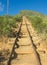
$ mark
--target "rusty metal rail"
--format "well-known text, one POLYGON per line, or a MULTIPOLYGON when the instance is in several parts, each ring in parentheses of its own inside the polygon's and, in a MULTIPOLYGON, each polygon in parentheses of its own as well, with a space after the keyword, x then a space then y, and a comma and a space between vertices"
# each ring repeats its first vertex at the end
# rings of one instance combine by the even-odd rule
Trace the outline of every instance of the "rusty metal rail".
POLYGON ((41 63, 40 57, 37 51, 36 50, 36 46, 35 48, 34 41, 33 42, 32 37, 30 33, 30 31, 28 27, 29 26, 31 25, 29 24, 28 24, 25 22, 29 35, 30 39, 32 43, 32 48, 33 46, 34 52, 35 54, 39 65, 43 65, 41 63))
POLYGON ((17 33, 16 38, 11 51, 7 64, 7 65, 11 65, 12 54, 13 56, 15 54, 16 56, 15 49, 16 49, 15 46, 17 46, 17 49, 19 47, 17 43, 17 41, 19 37, 22 25, 22 21, 19 28, 19 29, 17 33))

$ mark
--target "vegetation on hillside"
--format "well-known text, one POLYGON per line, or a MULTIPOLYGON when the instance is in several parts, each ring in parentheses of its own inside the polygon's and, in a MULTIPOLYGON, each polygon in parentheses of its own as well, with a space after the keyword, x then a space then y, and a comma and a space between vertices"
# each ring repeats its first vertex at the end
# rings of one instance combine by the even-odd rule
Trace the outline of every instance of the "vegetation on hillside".
POLYGON ((12 29, 13 26, 13 28, 18 26, 17 25, 16 23, 21 21, 22 20, 21 16, 16 15, 18 16, 11 16, 5 15, 7 16, 0 16, 0 37, 3 36, 7 36, 11 33, 12 29))
POLYGON ((26 10, 22 11, 21 10, 20 14, 25 16, 30 20, 32 25, 39 35, 40 34, 44 34, 41 36, 45 35, 43 36, 47 36, 47 16, 44 15, 40 13, 32 11, 26 10))
POLYGON ((39 35, 40 34, 45 34, 46 37, 47 33, 47 16, 44 15, 40 13, 32 11, 26 10, 21 11, 18 15, 14 16, 0 16, 0 36, 3 35, 9 35, 11 33, 12 29, 12 27, 17 27, 17 24, 15 23, 20 22, 22 21, 22 16, 26 16, 31 22, 32 25, 39 35))

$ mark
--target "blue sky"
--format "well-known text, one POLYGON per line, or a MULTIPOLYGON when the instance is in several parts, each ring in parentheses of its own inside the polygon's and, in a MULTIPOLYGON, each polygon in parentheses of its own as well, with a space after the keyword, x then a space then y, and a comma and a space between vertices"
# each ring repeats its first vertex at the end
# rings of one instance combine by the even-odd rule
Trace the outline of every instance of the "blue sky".
MULTIPOLYGON (((47 0, 9 0, 9 15, 14 15, 18 13, 22 10, 31 10, 39 12, 44 14, 47 15, 47 0)), ((4 15, 7 14, 7 0, 0 0, 0 15, 4 15)))

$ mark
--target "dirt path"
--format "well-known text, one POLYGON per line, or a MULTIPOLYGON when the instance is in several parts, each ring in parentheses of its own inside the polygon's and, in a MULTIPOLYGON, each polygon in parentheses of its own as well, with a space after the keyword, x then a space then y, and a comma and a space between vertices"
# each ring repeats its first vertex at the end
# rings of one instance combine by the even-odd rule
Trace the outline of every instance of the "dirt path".
MULTIPOLYGON (((29 35, 29 33, 27 29, 26 22, 27 24, 28 26, 28 23, 26 21, 25 17, 23 17, 23 21, 21 31, 22 35, 20 39, 19 37, 19 41, 17 42, 19 46, 19 48, 15 49, 15 51, 17 54, 17 58, 16 58, 11 61, 11 65, 40 65, 39 59, 36 52, 31 39, 29 35)), ((29 25, 30 25, 30 24, 29 23, 29 25)))

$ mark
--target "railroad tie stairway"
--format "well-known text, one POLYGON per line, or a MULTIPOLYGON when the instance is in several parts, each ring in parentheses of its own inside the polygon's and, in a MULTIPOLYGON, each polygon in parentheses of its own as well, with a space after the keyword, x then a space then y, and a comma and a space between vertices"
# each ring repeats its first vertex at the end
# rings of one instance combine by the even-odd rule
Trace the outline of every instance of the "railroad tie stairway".
POLYGON ((19 48, 16 48, 15 51, 17 54, 17 58, 16 58, 11 61, 11 65, 40 65, 40 63, 36 52, 33 46, 32 42, 30 38, 29 33, 27 29, 26 23, 24 22, 26 22, 23 16, 23 21, 22 25, 21 30, 22 35, 21 38, 18 38, 19 41, 17 42, 19 46, 19 48))

